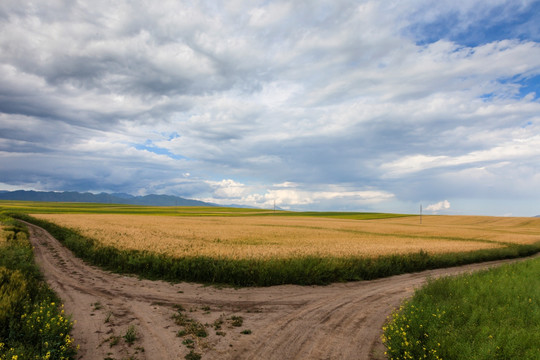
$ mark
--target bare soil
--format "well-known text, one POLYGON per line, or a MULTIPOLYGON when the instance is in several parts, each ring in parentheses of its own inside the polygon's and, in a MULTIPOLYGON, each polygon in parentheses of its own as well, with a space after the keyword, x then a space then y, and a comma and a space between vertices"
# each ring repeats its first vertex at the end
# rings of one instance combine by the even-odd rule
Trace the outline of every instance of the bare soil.
POLYGON ((478 270, 508 262, 500 261, 400 275, 377 280, 334 284, 327 286, 301 286, 289 285, 260 288, 220 288, 189 283, 172 284, 167 282, 146 280, 110 273, 89 265, 77 258, 46 231, 27 223, 36 259, 48 283, 63 301, 66 313, 71 314, 74 321, 73 335, 79 347, 78 358, 86 360, 123 359, 182 359, 191 351, 202 355, 202 359, 384 359, 384 350, 380 341, 381 329, 388 315, 428 279, 478 270), (176 324, 173 318, 179 304, 184 308, 183 314, 207 326, 208 337, 200 338, 176 336, 183 327, 176 324), (131 345, 124 337, 130 326, 135 328, 137 336, 131 345), (241 326, 233 320, 233 315, 243 319, 241 326), (187 339, 195 340, 191 345, 187 339))

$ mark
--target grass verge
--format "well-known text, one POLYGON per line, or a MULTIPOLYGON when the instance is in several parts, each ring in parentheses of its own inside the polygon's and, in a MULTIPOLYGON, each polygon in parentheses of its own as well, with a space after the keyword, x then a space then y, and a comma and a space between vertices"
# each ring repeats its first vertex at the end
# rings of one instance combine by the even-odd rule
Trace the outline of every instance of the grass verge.
POLYGON ((169 281, 188 281, 239 286, 266 286, 284 284, 312 285, 346 281, 367 280, 404 273, 498 259, 526 256, 540 251, 540 243, 529 245, 510 245, 506 247, 461 253, 429 254, 422 252, 408 254, 373 257, 328 257, 310 256, 287 258, 253 259, 232 259, 203 256, 175 258, 146 251, 128 250, 121 250, 108 246, 101 246, 94 240, 83 236, 73 230, 61 227, 50 222, 19 213, 12 216, 28 221, 44 228, 78 256, 91 263, 119 273, 130 273, 151 279, 161 279, 169 281))
POLYGON ((33 254, 26 229, 17 222, 10 218, 0 214, 0 223, 3 229, 1 234, 4 238, 0 245, 0 359, 71 359, 75 357, 76 351, 72 344, 73 340, 69 334, 72 324, 69 318, 65 316, 56 296, 45 284, 37 267, 34 262, 33 254))
POLYGON ((389 359, 471 359, 484 360, 510 359, 533 360, 540 359, 540 258, 535 258, 520 263, 512 264, 474 274, 432 280, 391 316, 389 323, 385 325, 383 337, 389 359))

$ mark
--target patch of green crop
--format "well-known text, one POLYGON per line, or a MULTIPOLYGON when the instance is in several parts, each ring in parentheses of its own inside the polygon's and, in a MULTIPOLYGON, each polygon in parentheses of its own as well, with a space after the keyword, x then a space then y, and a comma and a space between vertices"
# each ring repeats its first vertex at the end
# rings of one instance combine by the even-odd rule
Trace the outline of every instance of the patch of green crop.
POLYGON ((22 201, 0 200, 0 211, 4 211, 17 212, 29 214, 34 213, 38 214, 59 213, 104 214, 158 215, 177 216, 292 216, 321 217, 362 220, 392 218, 410 215, 378 213, 348 212, 309 212, 275 211, 262 209, 222 207, 182 206, 175 207, 165 206, 150 206, 134 205, 87 203, 40 202, 28 201, 22 201))

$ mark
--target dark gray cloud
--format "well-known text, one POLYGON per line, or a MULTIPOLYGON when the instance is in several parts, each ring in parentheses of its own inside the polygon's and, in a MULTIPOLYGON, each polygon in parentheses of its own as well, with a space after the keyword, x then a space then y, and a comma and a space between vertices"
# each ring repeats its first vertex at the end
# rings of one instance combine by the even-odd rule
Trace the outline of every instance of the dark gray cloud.
POLYGON ((538 203, 540 131, 538 95, 528 94, 540 72, 540 49, 538 28, 537 1, 464 3, 451 1, 431 1, 387 3, 374 1, 260 2, 243 1, 180 3, 173 1, 150 3, 136 1, 26 2, 6 0, 0 4, 0 188, 127 192, 136 194, 165 193, 211 201, 272 207, 275 200, 283 208, 397 211, 415 212, 420 202, 452 205, 440 208, 445 212, 499 214, 532 215, 523 198, 538 203), (485 34, 478 36, 479 24, 486 24, 485 34))

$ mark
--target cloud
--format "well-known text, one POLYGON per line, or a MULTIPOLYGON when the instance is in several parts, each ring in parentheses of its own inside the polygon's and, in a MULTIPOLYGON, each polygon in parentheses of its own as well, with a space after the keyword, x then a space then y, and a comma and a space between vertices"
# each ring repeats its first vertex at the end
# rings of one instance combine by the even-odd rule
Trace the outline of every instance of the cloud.
MULTIPOLYGON (((481 201, 506 194, 508 202, 538 193, 540 105, 536 91, 540 72, 540 49, 536 1, 498 1, 475 4, 457 1, 381 1, 251 2, 184 3, 165 0, 158 5, 137 1, 118 1, 112 6, 106 2, 34 3, 6 0, 0 6, 0 147, 1 182, 7 185, 54 190, 99 190, 138 193, 160 192, 219 202, 234 202, 256 206, 269 206, 275 200, 284 206, 308 209, 362 209, 409 212, 420 199, 454 199, 465 196, 481 201)), ((540 200, 535 194, 529 201, 540 200)))
POLYGON ((264 208, 271 208, 275 205, 285 209, 296 209, 296 210, 313 208, 326 209, 336 208, 340 202, 347 202, 349 207, 360 209, 392 199, 394 195, 388 192, 375 190, 351 191, 346 189, 339 185, 315 185, 286 182, 279 184, 275 184, 270 187, 263 185, 256 186, 243 184, 230 179, 224 179, 220 181, 207 181, 213 191, 206 200, 223 204, 235 204, 256 206, 264 208))
POLYGON ((434 204, 428 205, 425 209, 425 210, 434 212, 438 212, 438 211, 450 209, 450 205, 449 201, 445 200, 434 204))
POLYGON ((220 199, 227 199, 228 201, 241 199, 245 196, 249 194, 250 190, 246 185, 235 181, 231 179, 225 179, 220 181, 206 181, 214 190, 213 194, 215 198, 220 199))
POLYGON ((387 164, 383 164, 381 168, 389 170, 389 176, 399 176, 404 174, 422 171, 427 169, 455 167, 464 165, 475 164, 482 164, 512 160, 527 159, 540 156, 540 136, 536 135, 527 134, 522 138, 517 138, 516 134, 512 134, 513 136, 508 142, 487 150, 475 151, 454 157, 444 156, 410 155, 387 164))

